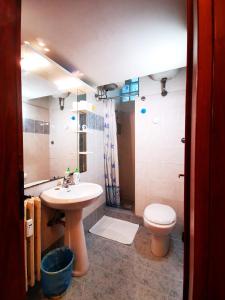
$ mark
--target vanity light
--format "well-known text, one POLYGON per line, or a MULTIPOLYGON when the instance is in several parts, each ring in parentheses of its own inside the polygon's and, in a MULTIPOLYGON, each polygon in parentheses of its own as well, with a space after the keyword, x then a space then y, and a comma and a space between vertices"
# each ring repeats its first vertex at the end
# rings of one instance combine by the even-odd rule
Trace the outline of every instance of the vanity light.
POLYGON ((44 48, 45 53, 46 52, 50 52, 50 49, 48 48, 44 48))
POLYGON ((45 47, 45 43, 44 43, 41 41, 39 41, 38 44, 40 47, 45 47))
POLYGON ((49 67, 50 63, 47 59, 40 55, 36 53, 32 53, 32 54, 25 55, 21 60, 21 67, 23 71, 31 71, 45 68, 49 67))
POLYGON ((82 71, 77 70, 74 72, 73 73, 74 76, 80 78, 78 77, 83 77, 84 75, 84 73, 80 72, 82 71))

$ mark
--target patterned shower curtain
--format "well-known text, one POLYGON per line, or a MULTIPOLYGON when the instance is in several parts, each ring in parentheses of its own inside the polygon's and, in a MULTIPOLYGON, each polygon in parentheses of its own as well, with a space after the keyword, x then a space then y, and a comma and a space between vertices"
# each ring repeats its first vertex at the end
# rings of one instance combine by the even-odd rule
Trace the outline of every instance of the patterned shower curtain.
POLYGON ((107 99, 109 100, 104 101, 104 165, 105 175, 106 197, 106 201, 107 205, 115 207, 120 207, 120 200, 119 177, 118 155, 117 140, 117 129, 115 111, 115 104, 112 99, 107 99))

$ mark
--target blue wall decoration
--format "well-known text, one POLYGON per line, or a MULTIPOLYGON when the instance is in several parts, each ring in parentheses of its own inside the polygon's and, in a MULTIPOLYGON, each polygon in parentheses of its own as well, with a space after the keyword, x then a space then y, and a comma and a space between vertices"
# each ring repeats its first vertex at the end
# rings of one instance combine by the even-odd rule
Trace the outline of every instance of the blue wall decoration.
POLYGON ((140 114, 144 114, 147 113, 147 109, 145 108, 141 108, 140 112, 142 113, 140 114))

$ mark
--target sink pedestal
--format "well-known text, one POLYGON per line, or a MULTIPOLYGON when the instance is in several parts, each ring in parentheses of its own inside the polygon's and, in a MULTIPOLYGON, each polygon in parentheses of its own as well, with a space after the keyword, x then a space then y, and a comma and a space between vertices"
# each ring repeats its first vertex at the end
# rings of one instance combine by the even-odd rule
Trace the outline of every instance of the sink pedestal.
POLYGON ((81 276, 87 273, 89 266, 86 244, 83 226, 82 215, 82 209, 77 209, 75 210, 66 210, 65 213, 66 218, 65 227, 65 235, 64 244, 70 248, 75 254, 75 267, 73 271, 73 276, 81 276))
POLYGON ((100 185, 93 183, 78 183, 80 184, 68 186, 70 188, 58 187, 54 187, 41 193, 42 202, 47 206, 51 208, 65 211, 66 218, 65 231, 65 237, 64 244, 70 248, 75 254, 75 264, 73 272, 73 276, 81 276, 87 273, 89 266, 86 244, 83 226, 82 217, 82 209, 90 205, 98 199, 98 197, 102 195, 103 191, 102 187, 100 185))

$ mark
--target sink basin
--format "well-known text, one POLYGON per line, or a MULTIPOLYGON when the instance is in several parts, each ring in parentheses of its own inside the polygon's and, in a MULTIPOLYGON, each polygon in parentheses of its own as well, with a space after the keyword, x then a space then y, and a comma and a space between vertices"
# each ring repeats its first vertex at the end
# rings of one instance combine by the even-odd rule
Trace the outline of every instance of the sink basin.
POLYGON ((74 252, 76 257, 75 262, 73 273, 74 276, 80 276, 84 275, 88 271, 89 265, 85 238, 82 219, 82 214, 83 208, 91 204, 103 193, 103 189, 100 185, 92 183, 81 183, 77 185, 72 185, 68 188, 56 187, 45 191, 41 194, 41 198, 45 206, 56 209, 64 210, 66 219, 65 225, 64 244, 70 248, 74 252))
POLYGON ((101 186, 97 184, 91 183, 81 183, 77 185, 72 185, 68 187, 70 188, 55 187, 45 191, 41 194, 41 198, 42 198, 45 205, 52 208, 56 209, 65 210, 72 210, 81 209, 89 205, 97 198, 102 194, 103 190, 101 186))

